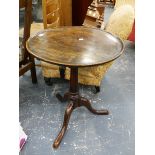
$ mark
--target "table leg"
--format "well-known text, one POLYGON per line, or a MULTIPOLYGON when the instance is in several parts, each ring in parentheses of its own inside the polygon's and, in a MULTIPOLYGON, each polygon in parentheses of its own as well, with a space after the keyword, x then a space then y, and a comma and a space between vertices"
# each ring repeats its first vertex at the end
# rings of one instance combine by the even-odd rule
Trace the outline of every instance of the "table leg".
POLYGON ((80 101, 80 103, 81 101, 80 106, 85 106, 88 110, 94 114, 101 115, 108 115, 109 114, 108 110, 105 109, 99 110, 94 109, 91 105, 91 104, 88 99, 81 97, 80 101))
POLYGON ((70 96, 69 92, 65 93, 63 97, 61 94, 57 93, 56 96, 59 101, 64 102, 68 100, 69 100, 69 96, 70 96))
POLYGON ((59 133, 53 144, 54 149, 55 148, 58 148, 59 145, 62 140, 63 137, 65 133, 66 132, 70 117, 74 107, 74 105, 71 101, 71 103, 69 103, 66 109, 64 117, 64 121, 60 132, 59 133))
POLYGON ((71 68, 70 79, 70 88, 68 93, 64 93, 66 94, 62 97, 60 94, 57 94, 56 96, 59 100, 63 102, 64 101, 69 100, 72 102, 70 103, 69 103, 66 109, 64 117, 64 121, 61 129, 57 137, 54 142, 53 146, 54 148, 58 148, 59 144, 60 144, 65 133, 66 132, 70 117, 73 110, 78 107, 83 106, 84 106, 91 112, 98 115, 107 115, 109 114, 108 110, 105 109, 101 110, 97 110, 92 107, 91 104, 88 99, 85 98, 80 96, 79 94, 78 85, 78 69, 76 66, 75 68, 71 68))

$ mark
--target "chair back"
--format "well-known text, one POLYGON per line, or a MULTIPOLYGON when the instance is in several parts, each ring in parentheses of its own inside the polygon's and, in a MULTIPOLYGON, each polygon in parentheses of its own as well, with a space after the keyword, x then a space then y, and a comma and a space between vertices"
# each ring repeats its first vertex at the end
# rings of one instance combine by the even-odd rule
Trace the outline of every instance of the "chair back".
POLYGON ((19 76, 23 75, 23 74, 29 70, 30 70, 31 73, 32 83, 37 83, 37 79, 35 65, 34 57, 28 53, 27 49, 26 48, 26 42, 30 36, 30 31, 32 20, 32 0, 19 0, 19 9, 21 8, 25 8, 24 15, 24 30, 22 44, 21 51, 22 57, 20 61, 19 59, 19 76))
POLYGON ((60 26, 60 5, 59 0, 42 0, 42 5, 43 17, 44 29, 51 28, 55 27, 60 26))
POLYGON ((23 59, 24 60, 27 58, 28 54, 27 50, 26 49, 26 42, 30 36, 30 31, 32 19, 32 0, 19 0, 19 9, 24 8, 25 8, 24 19, 24 30, 22 43, 23 59))

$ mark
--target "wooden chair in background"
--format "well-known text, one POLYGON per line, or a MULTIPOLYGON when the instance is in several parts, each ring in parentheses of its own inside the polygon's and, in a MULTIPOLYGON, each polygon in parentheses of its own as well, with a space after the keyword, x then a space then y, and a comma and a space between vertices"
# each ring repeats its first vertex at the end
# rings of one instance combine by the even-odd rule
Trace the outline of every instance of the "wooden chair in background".
MULTIPOLYGON (((43 21, 44 29, 53 28, 58 27, 62 25, 61 16, 62 13, 60 7, 61 9, 61 1, 59 0, 42 0, 42 7, 43 21)), ((47 67, 53 68, 52 69, 52 70, 60 72, 58 73, 62 79, 63 77, 64 79, 65 73, 64 75, 65 71, 65 68, 63 67, 59 67, 61 66, 54 65, 41 61, 41 64, 42 68, 47 67)), ((46 83, 46 84, 51 85, 52 85, 52 83, 50 79, 51 78, 45 77, 44 78, 44 79, 46 83)), ((42 70, 43 74, 44 76, 44 70, 42 70)))
POLYGON ((58 0, 42 0, 42 7, 43 17, 43 21, 44 29, 51 28, 55 27, 60 26, 60 5, 58 0))
MULTIPOLYGON (((61 7, 64 7, 64 3, 68 4, 67 5, 67 6, 71 5, 70 2, 71 1, 64 2, 60 0, 42 0, 42 10, 43 22, 41 23, 35 23, 35 22, 31 24, 31 29, 29 37, 34 35, 38 32, 44 29, 51 28, 53 28, 64 25, 68 25, 71 24, 71 18, 70 11, 71 13, 71 8, 68 7, 68 9, 69 10, 63 10, 66 9, 61 7), (68 12, 69 14, 67 18, 67 16, 68 12)), ((58 75, 60 75, 61 78, 64 78, 64 72, 65 72, 64 68, 54 65, 49 64, 45 62, 41 61, 41 65, 44 69, 44 66, 49 67, 49 65, 51 69, 55 71, 55 70, 59 72, 58 75)), ((20 38, 22 37, 25 32, 24 28, 22 28, 19 30, 19 34, 20 38)), ((46 84, 51 85, 50 78, 46 78, 45 76, 44 80, 45 79, 46 84)), ((37 64, 37 66, 40 66, 40 64, 37 64)), ((43 73, 44 75, 44 71, 43 69, 43 73)), ((20 4, 22 2, 21 0, 20 4)))
POLYGON ((30 70, 31 73, 32 83, 37 83, 36 71, 35 66, 34 58, 29 54, 26 48, 26 42, 27 40, 30 36, 30 32, 32 17, 32 0, 19 0, 19 8, 25 8, 24 19, 24 29, 22 42, 21 47, 20 46, 21 52, 19 58, 19 76, 23 75, 26 72, 30 70))

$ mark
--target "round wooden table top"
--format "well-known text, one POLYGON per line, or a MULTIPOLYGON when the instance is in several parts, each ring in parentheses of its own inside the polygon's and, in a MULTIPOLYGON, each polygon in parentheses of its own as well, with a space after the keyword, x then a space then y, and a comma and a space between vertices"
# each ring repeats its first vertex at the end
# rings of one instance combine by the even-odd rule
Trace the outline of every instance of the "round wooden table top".
POLYGON ((124 47, 123 42, 118 38, 107 32, 92 28, 88 28, 81 26, 74 27, 72 26, 70 27, 63 27, 51 29, 44 30, 38 33, 34 36, 28 39, 26 46, 28 51, 34 56, 41 60, 42 60, 49 63, 71 67, 76 67, 93 66, 105 63, 113 60, 120 56, 122 54, 124 47))

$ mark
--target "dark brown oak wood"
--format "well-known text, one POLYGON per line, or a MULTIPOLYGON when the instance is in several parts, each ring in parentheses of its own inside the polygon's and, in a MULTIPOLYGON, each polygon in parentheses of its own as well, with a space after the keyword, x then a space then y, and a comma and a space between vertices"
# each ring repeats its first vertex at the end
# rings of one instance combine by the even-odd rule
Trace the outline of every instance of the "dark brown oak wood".
POLYGON ((62 139, 67 129, 67 128, 71 114, 74 108, 74 104, 72 102, 68 104, 65 112, 63 125, 61 130, 58 135, 53 144, 53 147, 56 148, 59 146, 62 139))
POLYGON ((64 27, 44 30, 28 40, 27 43, 27 48, 30 53, 36 57, 44 61, 55 64, 59 65, 80 67, 93 66, 105 63, 113 60, 120 56, 122 54, 124 46, 123 47, 123 42, 118 38, 107 32, 96 29, 83 27, 78 26, 80 27, 74 26, 76 27, 64 27))
POLYGON ((58 94, 55 96, 62 102, 69 100, 72 102, 70 103, 69 103, 66 109, 66 111, 64 117, 64 121, 61 129, 58 135, 53 144, 54 149, 55 148, 58 148, 67 129, 68 124, 71 113, 75 108, 82 106, 86 107, 88 110, 94 114, 101 115, 107 115, 109 114, 108 110, 105 109, 99 110, 94 109, 91 105, 91 104, 88 99, 84 98, 85 97, 80 96, 78 89, 78 67, 73 67, 75 68, 71 68, 70 77, 70 87, 69 92, 65 93, 66 94, 62 97, 60 94, 58 94))
POLYGON ((71 70, 70 75, 70 85, 69 92, 65 93, 63 97, 59 94, 55 95, 61 102, 70 101, 66 109, 64 117, 64 121, 61 129, 58 135, 53 144, 53 148, 58 148, 66 132, 70 117, 73 110, 78 107, 83 106, 87 108, 91 113, 99 115, 108 115, 109 113, 107 109, 98 110, 94 109, 88 99, 84 98, 85 97, 80 96, 78 86, 78 67, 93 66, 106 63, 115 59, 121 55, 123 51, 124 47, 123 42, 118 38, 114 36, 109 33, 95 29, 82 27, 63 27, 61 28, 51 29, 40 32, 36 35, 28 40, 26 45, 29 52, 34 56, 44 61, 54 64, 66 66, 70 67, 71 70))

